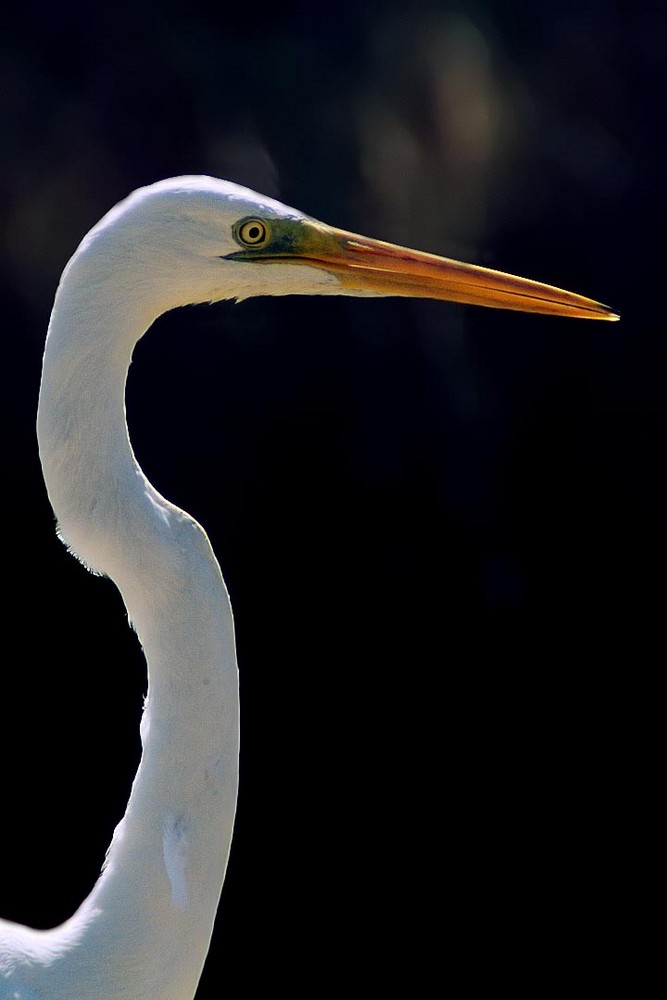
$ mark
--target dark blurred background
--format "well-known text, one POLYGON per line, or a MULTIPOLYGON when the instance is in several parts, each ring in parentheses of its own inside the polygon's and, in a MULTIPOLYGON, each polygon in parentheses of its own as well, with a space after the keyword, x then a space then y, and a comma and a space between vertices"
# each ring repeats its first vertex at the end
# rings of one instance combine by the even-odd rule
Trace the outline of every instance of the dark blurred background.
POLYGON ((628 957, 652 824, 657 678, 664 659, 664 333, 661 306, 665 11, 659 4, 506 2, 231 5, 121 3, 107 5, 20 3, 5 10, 0 38, 0 274, 6 361, 2 368, 5 655, 1 687, 0 915, 47 927, 67 917, 91 889, 137 766, 145 666, 114 586, 89 576, 58 544, 40 473, 34 429, 43 342, 58 276, 83 235, 109 207, 139 185, 180 173, 206 173, 238 181, 341 227, 547 281, 608 302, 622 313, 622 323, 602 324, 405 300, 261 299, 183 311, 161 318, 137 349, 128 387, 128 421, 137 456, 155 486, 206 525, 235 607, 242 692, 242 777, 236 837, 213 943, 197 1000, 285 986, 298 997, 342 989, 421 996, 466 978, 454 996, 474 995, 483 981, 539 996, 552 983, 599 986, 601 976, 638 975, 628 957))

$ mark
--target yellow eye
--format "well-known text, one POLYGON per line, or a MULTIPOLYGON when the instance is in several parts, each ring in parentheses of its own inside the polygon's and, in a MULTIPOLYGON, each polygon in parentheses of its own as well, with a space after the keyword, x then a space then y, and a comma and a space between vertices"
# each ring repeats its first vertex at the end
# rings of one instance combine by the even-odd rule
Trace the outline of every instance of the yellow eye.
POLYGON ((269 233, 266 223, 258 219, 249 219, 244 221, 239 225, 238 232, 238 238, 244 245, 253 247, 260 246, 267 241, 269 233))

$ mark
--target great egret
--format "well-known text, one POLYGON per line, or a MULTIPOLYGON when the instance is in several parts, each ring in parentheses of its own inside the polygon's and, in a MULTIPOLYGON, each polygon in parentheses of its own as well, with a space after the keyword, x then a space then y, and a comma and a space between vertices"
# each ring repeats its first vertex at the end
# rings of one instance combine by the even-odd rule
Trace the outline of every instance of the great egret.
POLYGON ((116 582, 147 657, 149 686, 141 728, 143 751, 125 814, 114 833, 102 873, 88 898, 63 926, 44 932, 0 921, 0 999, 9 1000, 90 1000, 132 997, 136 1000, 185 1000, 194 996, 208 948, 231 842, 237 791, 239 703, 232 614, 221 572, 203 529, 186 513, 163 498, 147 480, 134 458, 126 425, 123 391, 134 346, 159 315, 177 306, 263 294, 408 295, 591 319, 617 319, 607 307, 586 298, 539 283, 342 232, 240 186, 208 177, 180 177, 139 189, 110 211, 85 238, 66 267, 56 295, 46 343, 38 415, 38 440, 44 475, 63 541, 93 571, 108 575, 116 582))

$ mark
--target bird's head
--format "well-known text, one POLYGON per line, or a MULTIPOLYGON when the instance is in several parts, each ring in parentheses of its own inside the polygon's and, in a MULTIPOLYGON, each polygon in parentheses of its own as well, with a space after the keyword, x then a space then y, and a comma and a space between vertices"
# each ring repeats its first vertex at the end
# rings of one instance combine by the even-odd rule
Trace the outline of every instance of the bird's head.
POLYGON ((108 262, 116 275, 123 270, 147 295, 159 298, 161 310, 184 304, 246 298, 253 295, 318 294, 332 295, 425 297, 509 309, 597 319, 616 319, 614 312, 593 300, 541 283, 353 234, 328 226, 278 202, 238 185, 208 177, 193 176, 170 179, 138 190, 108 213, 87 237, 81 247, 104 244, 108 262))

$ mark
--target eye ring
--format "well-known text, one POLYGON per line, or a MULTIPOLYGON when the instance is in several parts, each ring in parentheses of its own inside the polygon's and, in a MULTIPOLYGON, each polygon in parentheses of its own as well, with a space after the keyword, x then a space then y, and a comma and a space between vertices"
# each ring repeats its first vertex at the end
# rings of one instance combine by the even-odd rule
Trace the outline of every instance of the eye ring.
POLYGON ((262 220, 254 218, 242 220, 238 225, 236 235, 239 242, 243 245, 249 247, 259 247, 263 245, 268 241, 269 235, 269 229, 267 224, 262 220))

